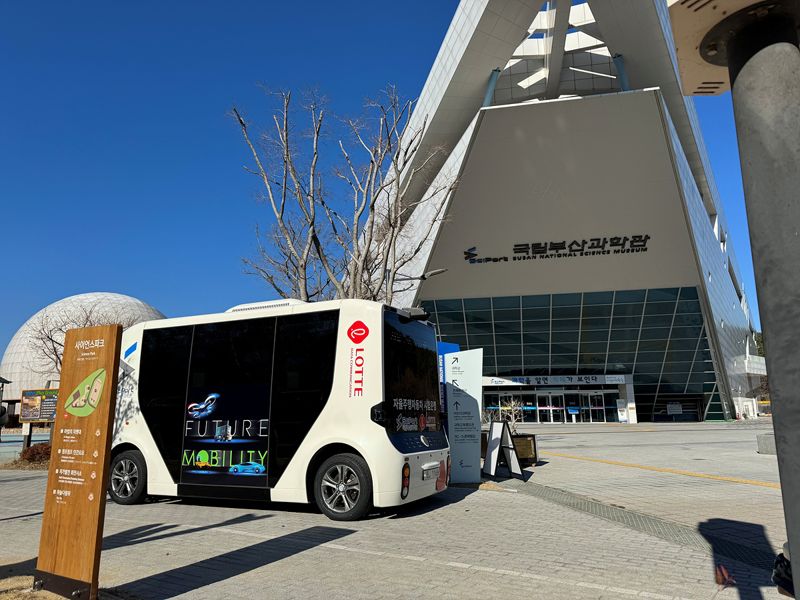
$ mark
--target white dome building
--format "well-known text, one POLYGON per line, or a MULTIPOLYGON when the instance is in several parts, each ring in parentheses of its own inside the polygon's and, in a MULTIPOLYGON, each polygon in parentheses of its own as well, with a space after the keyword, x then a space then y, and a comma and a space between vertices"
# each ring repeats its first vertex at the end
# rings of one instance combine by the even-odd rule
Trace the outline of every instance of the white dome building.
POLYGON ((12 382, 4 387, 3 402, 20 400, 22 390, 56 387, 60 376, 53 362, 43 350, 43 338, 50 336, 62 344, 65 329, 93 325, 119 323, 126 327, 140 322, 165 318, 161 312, 138 299, 117 293, 97 292, 70 296, 43 308, 26 321, 13 337, 7 347, 0 363, 0 376, 12 382))

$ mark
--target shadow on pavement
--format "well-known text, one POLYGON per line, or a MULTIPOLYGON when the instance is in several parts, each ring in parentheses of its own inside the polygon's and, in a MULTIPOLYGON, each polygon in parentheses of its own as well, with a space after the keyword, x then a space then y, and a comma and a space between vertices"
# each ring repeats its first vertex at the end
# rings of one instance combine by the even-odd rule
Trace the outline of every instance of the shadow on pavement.
POLYGON ((117 589, 133 593, 152 600, 164 600, 171 597, 196 591, 202 588, 243 574, 354 533, 354 530, 329 527, 312 527, 303 530, 222 554, 187 565, 127 583, 117 589))
POLYGON ((450 487, 446 490, 435 495, 420 499, 409 504, 395 507, 384 508, 378 509, 378 513, 371 518, 379 518, 400 519, 419 516, 444 507, 460 502, 469 495, 477 491, 477 483, 475 487, 450 487))
POLYGON ((775 554, 763 525, 726 519, 710 519, 698 524, 698 531, 712 547, 714 572, 711 577, 722 587, 731 587, 737 590, 740 600, 762 600, 763 596, 760 587, 775 587, 771 580, 771 571, 775 554), (753 568, 739 573, 742 568, 741 562, 753 568))
POLYGON ((244 524, 268 518, 273 515, 259 515, 247 514, 219 522, 191 528, 172 531, 179 525, 175 524, 149 524, 136 527, 114 534, 105 537, 103 543, 103 550, 107 550, 179 536, 191 534, 216 528, 244 524))

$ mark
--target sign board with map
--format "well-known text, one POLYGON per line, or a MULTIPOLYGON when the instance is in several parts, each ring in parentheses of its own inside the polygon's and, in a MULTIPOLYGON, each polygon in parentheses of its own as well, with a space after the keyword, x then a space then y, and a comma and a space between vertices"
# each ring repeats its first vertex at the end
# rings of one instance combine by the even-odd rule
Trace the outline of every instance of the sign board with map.
POLYGON ((45 422, 52 423, 55 418, 58 395, 58 389, 40 389, 38 390, 24 390, 21 394, 21 400, 20 421, 24 423, 41 422, 45 422))
POLYGON ((108 455, 112 437, 122 328, 118 324, 69 330, 66 334, 57 409, 53 429, 52 446, 38 560, 34 581, 34 589, 45 589, 65 597, 96 598, 108 471, 108 455))

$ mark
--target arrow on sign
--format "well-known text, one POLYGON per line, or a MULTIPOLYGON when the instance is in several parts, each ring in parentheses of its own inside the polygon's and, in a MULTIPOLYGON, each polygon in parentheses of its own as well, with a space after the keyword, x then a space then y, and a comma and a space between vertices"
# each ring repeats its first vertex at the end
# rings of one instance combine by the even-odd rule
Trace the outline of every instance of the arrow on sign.
POLYGON ((451 365, 453 364, 457 364, 459 361, 459 357, 457 356, 453 356, 451 361, 451 365))
POLYGON ((454 379, 453 378, 452 384, 456 387, 460 387, 458 383, 458 380, 454 379))
POLYGON ((460 407, 460 402, 456 401, 455 400, 454 405, 454 406, 457 411, 460 407))

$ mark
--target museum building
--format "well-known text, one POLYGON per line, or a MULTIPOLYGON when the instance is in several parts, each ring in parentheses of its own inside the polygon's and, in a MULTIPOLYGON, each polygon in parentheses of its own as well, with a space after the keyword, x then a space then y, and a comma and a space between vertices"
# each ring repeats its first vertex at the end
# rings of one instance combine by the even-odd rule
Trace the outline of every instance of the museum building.
MULTIPOLYGON (((692 99, 683 93, 669 11, 686 9, 681 2, 605 0, 538 3, 513 0, 461 1, 418 102, 414 119, 426 123, 422 149, 444 148, 428 172, 430 185, 412 185, 413 201, 422 201, 407 224, 408 240, 434 218, 439 222, 406 275, 417 283, 396 302, 423 306, 437 325, 440 339, 467 349, 483 348, 484 407, 491 410, 504 400, 515 400, 527 422, 634 422, 729 419, 756 415, 755 391, 766 368, 755 349, 748 305, 692 99), (446 198, 429 191, 446 188, 444 183, 457 182, 446 198), (438 218, 436 201, 445 205, 438 218)), ((725 90, 724 81, 709 85, 709 94, 725 90)))

